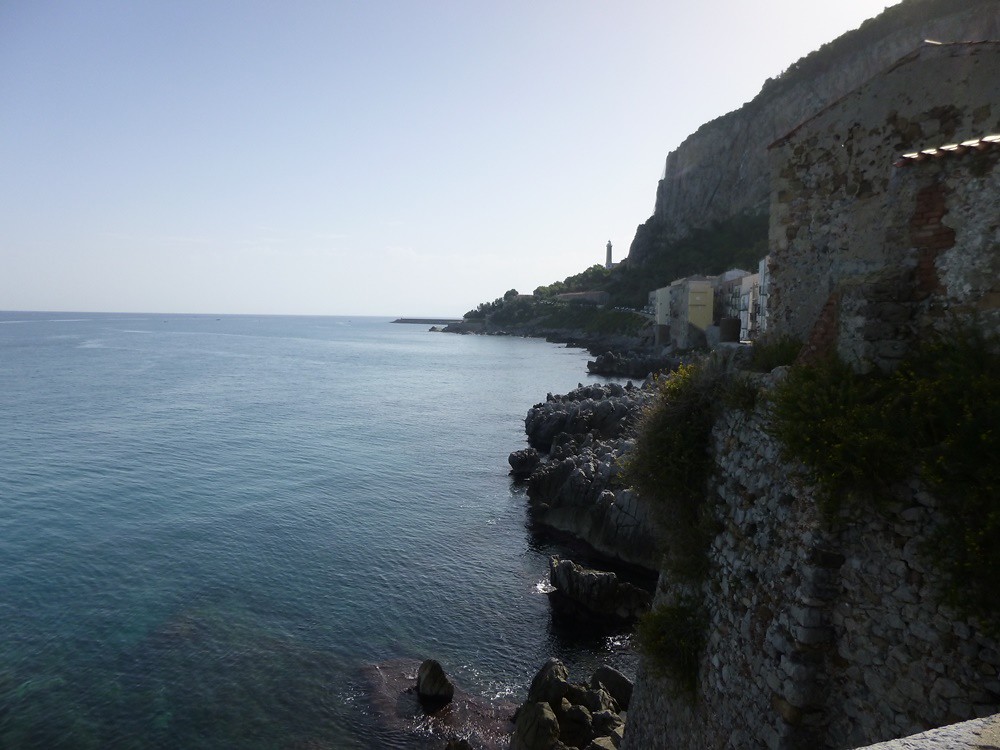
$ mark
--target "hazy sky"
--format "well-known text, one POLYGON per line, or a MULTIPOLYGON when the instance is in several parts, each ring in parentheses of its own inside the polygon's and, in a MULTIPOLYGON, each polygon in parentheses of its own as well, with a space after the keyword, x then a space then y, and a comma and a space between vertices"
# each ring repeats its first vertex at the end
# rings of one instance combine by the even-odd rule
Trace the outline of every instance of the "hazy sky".
POLYGON ((892 0, 698 0, 508 0, 374 0, 297 2, 198 0, 3 0, 0 4, 0 309, 311 314, 457 315, 514 287, 524 293, 603 261, 607 239, 613 240, 616 261, 626 254, 636 227, 650 216, 665 156, 702 123, 738 107, 798 58, 881 11, 892 0))

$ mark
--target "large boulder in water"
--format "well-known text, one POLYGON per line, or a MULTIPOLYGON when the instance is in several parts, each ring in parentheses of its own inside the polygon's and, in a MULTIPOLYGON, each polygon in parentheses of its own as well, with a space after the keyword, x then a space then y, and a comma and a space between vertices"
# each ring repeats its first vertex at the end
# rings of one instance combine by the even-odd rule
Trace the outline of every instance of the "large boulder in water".
POLYGON ((436 711, 451 701, 454 697, 455 689, 453 685, 446 675, 440 663, 432 659, 424 661, 419 667, 417 679, 417 694, 422 706, 429 712, 436 711))

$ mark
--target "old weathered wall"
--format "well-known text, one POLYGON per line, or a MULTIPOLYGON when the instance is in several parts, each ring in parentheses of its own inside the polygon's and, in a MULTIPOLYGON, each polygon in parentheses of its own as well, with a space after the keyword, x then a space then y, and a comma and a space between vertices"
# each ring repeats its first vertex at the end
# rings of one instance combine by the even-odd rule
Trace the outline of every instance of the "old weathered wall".
POLYGON ((924 46, 808 122, 771 148, 773 167, 770 237, 772 292, 769 299, 768 325, 771 332, 807 339, 832 295, 837 297, 841 353, 854 361, 898 358, 908 340, 919 333, 917 315, 927 317, 936 305, 977 304, 985 298, 981 282, 969 283, 969 268, 995 268, 996 240, 996 161, 989 154, 946 156, 895 167, 903 154, 1000 132, 1000 43, 924 46), (964 273, 946 272, 947 267, 966 268, 964 273))
MULTIPOLYGON (((938 603, 940 579, 924 560, 921 547, 939 522, 935 499, 916 485, 902 488, 887 516, 869 514, 827 523, 817 513, 814 489, 791 467, 780 461, 777 443, 766 433, 760 408, 750 417, 736 411, 718 422, 713 436, 717 472, 709 492, 721 530, 710 546, 711 569, 697 593, 709 614, 708 644, 701 659, 696 700, 679 693, 674 682, 641 670, 625 736, 624 750, 731 748, 850 748, 1000 711, 1000 644, 984 635, 978 625, 938 603)), ((679 589, 662 576, 656 603, 671 602, 679 589)))
MULTIPOLYGON (((1000 3, 996 0, 955 0, 954 4, 910 2, 910 6, 929 5, 942 8, 938 17, 913 23, 889 26, 884 36, 858 45, 838 59, 825 62, 814 74, 797 76, 774 82, 743 107, 702 126, 667 156, 664 176, 657 188, 654 218, 665 225, 667 233, 673 237, 685 235, 693 228, 705 227, 745 211, 767 211, 770 181, 767 146, 813 115, 870 79, 927 39, 955 41, 1000 39, 1000 3)), ((643 263, 650 247, 647 235, 640 231, 629 252, 629 263, 643 263)))

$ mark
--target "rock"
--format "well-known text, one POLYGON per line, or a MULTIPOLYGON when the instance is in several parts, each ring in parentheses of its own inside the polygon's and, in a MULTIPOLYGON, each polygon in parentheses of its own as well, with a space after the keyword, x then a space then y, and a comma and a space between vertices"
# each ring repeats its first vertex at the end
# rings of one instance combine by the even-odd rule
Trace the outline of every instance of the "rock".
POLYGON ((567 692, 569 674, 568 670, 561 661, 553 657, 549 659, 533 679, 528 692, 528 702, 545 702, 555 709, 560 706, 561 701, 567 692))
POLYGON ((510 453, 508 460, 511 467, 511 474, 518 479, 527 479, 540 463, 540 455, 536 449, 532 448, 527 448, 510 453))
POLYGON ((420 666, 417 678, 417 694, 423 707, 429 712, 434 712, 450 702, 454 698, 455 688, 446 675, 440 663, 432 659, 424 661, 420 666))
POLYGON ((518 712, 516 724, 511 743, 511 750, 552 750, 559 745, 560 728, 555 713, 547 702, 527 702, 518 712))
POLYGON ((594 360, 587 362, 588 371, 595 374, 625 377, 644 378, 654 372, 675 370, 681 361, 675 357, 650 355, 634 351, 622 352, 609 352, 597 356, 594 360))
POLYGON ((625 722, 618 713, 610 711, 600 711, 592 714, 592 727, 596 736, 610 736, 614 734, 621 736, 624 730, 625 722))
POLYGON ((473 750, 472 745, 465 739, 451 739, 445 747, 445 750, 473 750))
POLYGON ((616 745, 611 737, 607 736, 602 736, 594 739, 586 746, 585 750, 617 750, 618 745, 616 745))
POLYGON ((607 665, 603 665, 595 671, 590 684, 592 688, 603 687, 612 697, 623 711, 629 710, 633 688, 633 684, 631 680, 619 671, 607 665))
POLYGON ((585 707, 581 705, 571 705, 558 716, 560 731, 559 739, 567 745, 574 747, 584 747, 595 735, 593 729, 591 712, 585 707))
POLYGON ((599 571, 582 567, 570 560, 562 560, 553 556, 550 560, 550 581, 559 596, 564 598, 582 613, 595 618, 623 622, 630 622, 649 609, 652 599, 650 593, 636 586, 619 580, 615 573, 599 571))
POLYGON ((573 683, 567 685, 566 698, 571 704, 583 706, 593 713, 607 710, 617 713, 620 709, 608 692, 600 688, 596 689, 588 689, 586 685, 573 683))

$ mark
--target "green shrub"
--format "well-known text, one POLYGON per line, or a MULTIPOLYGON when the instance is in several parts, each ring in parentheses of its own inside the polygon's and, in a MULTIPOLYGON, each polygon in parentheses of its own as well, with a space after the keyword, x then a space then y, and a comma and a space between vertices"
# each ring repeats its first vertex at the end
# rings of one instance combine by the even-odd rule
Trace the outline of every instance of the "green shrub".
POLYGON ((1000 519, 1000 344, 974 333, 958 332, 948 340, 929 344, 903 364, 893 376, 894 386, 905 395, 903 420, 910 429, 919 476, 941 501, 940 511, 946 519, 926 550, 937 567, 945 574, 949 584, 944 593, 946 601, 964 613, 975 615, 997 636, 1000 632, 1000 519))
POLYGON ((706 554, 712 528, 711 518, 705 507, 706 484, 712 465, 710 446, 711 433, 718 411, 723 373, 721 364, 711 359, 696 365, 685 365, 660 380, 656 398, 643 415, 639 423, 636 444, 625 463, 625 477, 644 497, 651 501, 663 535, 666 568, 683 578, 698 579, 707 568, 706 554))
POLYGON ((911 455, 905 442, 904 426, 888 417, 893 404, 891 383, 880 374, 859 375, 837 358, 828 358, 814 365, 794 368, 771 395, 769 431, 782 443, 785 458, 800 461, 809 468, 813 480, 821 489, 820 502, 824 511, 832 515, 842 508, 848 497, 862 495, 872 500, 885 495, 889 487, 906 476, 910 468, 911 455))
POLYGON ((751 350, 752 354, 751 369, 760 372, 769 372, 777 367, 793 364, 802 348, 802 343, 797 339, 787 336, 774 338, 766 337, 753 343, 751 350))
POLYGON ((671 677, 682 691, 692 698, 696 694, 698 681, 700 660, 706 643, 707 621, 701 609, 695 604, 688 602, 673 606, 660 606, 650 611, 640 618, 637 627, 637 639, 640 650, 652 672, 657 675, 671 677))

